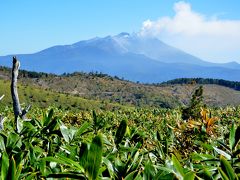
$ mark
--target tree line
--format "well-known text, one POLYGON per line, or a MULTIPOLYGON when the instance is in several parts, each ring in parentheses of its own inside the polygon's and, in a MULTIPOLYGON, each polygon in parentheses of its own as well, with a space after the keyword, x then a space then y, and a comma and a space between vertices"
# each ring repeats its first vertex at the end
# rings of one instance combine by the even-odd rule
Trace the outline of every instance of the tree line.
POLYGON ((182 84, 214 84, 223 86, 227 87, 240 91, 240 82, 236 81, 231 81, 220 79, 204 78, 179 78, 177 79, 176 79, 164 82, 160 84, 154 84, 157 85, 165 85, 182 84))

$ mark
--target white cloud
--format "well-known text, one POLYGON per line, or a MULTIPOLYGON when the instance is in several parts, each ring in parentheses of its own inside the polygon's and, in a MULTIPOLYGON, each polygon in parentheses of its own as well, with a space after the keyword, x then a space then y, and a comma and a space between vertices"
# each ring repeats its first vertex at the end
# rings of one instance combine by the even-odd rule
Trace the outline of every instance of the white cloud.
POLYGON ((140 33, 143 36, 150 36, 157 37, 165 42, 206 60, 218 62, 225 62, 234 60, 240 62, 240 20, 226 20, 220 19, 215 16, 210 17, 206 17, 205 15, 193 11, 190 4, 182 1, 174 4, 174 9, 175 13, 174 17, 160 17, 157 21, 147 20, 143 23, 140 33))

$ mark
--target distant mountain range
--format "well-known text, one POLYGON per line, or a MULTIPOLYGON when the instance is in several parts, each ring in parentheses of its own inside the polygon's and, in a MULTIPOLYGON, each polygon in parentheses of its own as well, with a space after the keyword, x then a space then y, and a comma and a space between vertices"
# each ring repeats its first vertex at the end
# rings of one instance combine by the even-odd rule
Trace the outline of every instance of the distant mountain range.
MULTIPOLYGON (((71 45, 54 46, 33 54, 20 54, 16 55, 21 62, 21 68, 27 70, 41 72, 54 73, 58 74, 76 72, 74 71, 93 72, 97 71, 129 80, 149 83, 153 83, 165 81, 177 78, 197 77, 223 79, 236 81, 240 81, 240 64, 233 62, 221 64, 207 62, 178 49, 170 46, 155 38, 150 38, 142 37, 136 34, 121 33, 115 36, 109 36, 102 38, 95 38, 78 42, 71 45)), ((13 55, 9 55, 7 56, 0 56, 0 65, 11 67, 11 59, 13 55)))

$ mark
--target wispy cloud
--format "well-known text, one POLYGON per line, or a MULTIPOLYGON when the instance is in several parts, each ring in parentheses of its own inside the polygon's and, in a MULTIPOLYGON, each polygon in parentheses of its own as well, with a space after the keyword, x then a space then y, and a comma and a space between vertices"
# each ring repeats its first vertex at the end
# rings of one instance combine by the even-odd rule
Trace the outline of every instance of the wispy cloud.
POLYGON ((240 44, 240 20, 226 20, 220 19, 215 16, 208 17, 204 15, 197 12, 193 11, 190 4, 182 1, 181 1, 174 4, 174 9, 175 13, 174 17, 160 17, 157 21, 150 20, 146 20, 143 24, 140 33, 143 36, 152 36, 157 37, 177 47, 187 51, 205 59, 214 61, 223 61, 240 60, 240 54, 239 50, 240 44))

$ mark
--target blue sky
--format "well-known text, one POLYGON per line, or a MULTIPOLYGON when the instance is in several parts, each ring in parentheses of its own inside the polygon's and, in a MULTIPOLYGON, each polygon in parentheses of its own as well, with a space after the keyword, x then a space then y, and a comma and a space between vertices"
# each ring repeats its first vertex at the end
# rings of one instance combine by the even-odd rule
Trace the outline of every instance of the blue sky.
MULTIPOLYGON (((174 8, 179 1, 173 0, 67 0, 6 0, 0 0, 0 55, 23 53, 32 53, 57 44, 70 44, 84 39, 88 39, 97 36, 115 35, 121 32, 139 32, 147 36, 155 36, 167 43, 182 49, 192 54, 200 57, 206 60, 217 62, 236 61, 240 62, 240 54, 239 49, 240 45, 237 41, 240 37, 237 35, 232 37, 233 32, 237 31, 240 26, 240 14, 239 10, 240 4, 240 0, 186 0, 177 12, 174 8), (184 18, 177 20, 177 14, 182 12, 187 5, 191 6, 190 12, 190 16, 198 15, 202 17, 196 27, 207 25, 211 23, 210 29, 212 29, 211 33, 206 33, 204 28, 200 27, 205 34, 198 32, 192 35, 192 31, 181 30, 173 33, 171 28, 185 20, 184 18), (215 21, 223 26, 217 26, 221 29, 229 24, 232 31, 228 32, 229 27, 220 32, 218 37, 210 34, 219 34, 214 32, 214 28, 215 21), (163 17, 168 18, 169 22, 163 25, 163 17), (221 38, 223 42, 229 41, 229 45, 225 43, 220 48, 221 38), (146 26, 146 22, 150 22, 152 26, 146 26), (161 29, 157 28, 160 23, 161 29), (192 46, 195 44, 201 44, 197 46, 192 46), (221 23, 226 21, 231 23, 221 23), (209 47, 204 45, 209 44, 209 47)), ((191 27, 186 28, 191 30, 191 27)))

